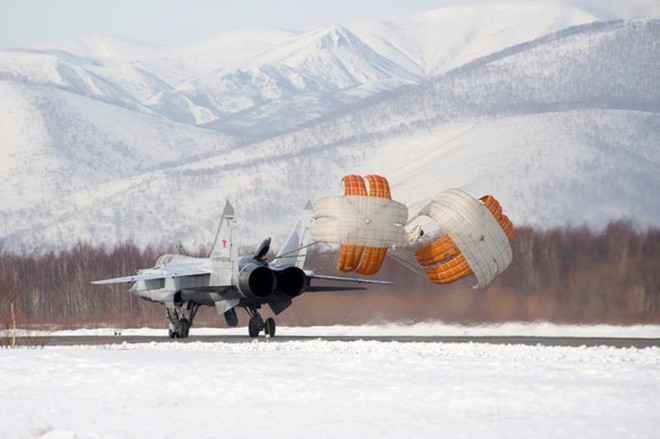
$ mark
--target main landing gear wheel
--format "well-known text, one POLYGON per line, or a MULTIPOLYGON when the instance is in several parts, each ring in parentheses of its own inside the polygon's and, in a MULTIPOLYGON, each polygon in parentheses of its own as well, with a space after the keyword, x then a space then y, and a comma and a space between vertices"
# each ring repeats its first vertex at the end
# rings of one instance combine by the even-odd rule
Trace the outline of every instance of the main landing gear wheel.
POLYGON ((262 320, 254 317, 253 317, 249 320, 248 327, 249 337, 255 338, 259 336, 259 333, 261 329, 262 323, 258 320, 262 320))
POLYGON ((179 327, 177 332, 178 338, 187 338, 189 335, 190 326, 191 326, 189 321, 185 318, 182 318, 179 323, 179 327))
POLYGON ((168 329, 168 335, 170 339, 179 338, 186 338, 189 336, 189 332, 191 324, 187 319, 183 318, 178 323, 174 329, 168 329))
POLYGON ((269 318, 265 321, 265 325, 264 330, 267 337, 274 337, 275 335, 276 326, 275 322, 273 318, 269 318))
POLYGON ((260 332, 263 330, 267 337, 272 337, 275 335, 276 326, 275 322, 273 318, 269 318, 264 321, 260 315, 257 309, 253 308, 246 308, 246 310, 250 316, 248 327, 249 336, 253 338, 258 337, 260 332))

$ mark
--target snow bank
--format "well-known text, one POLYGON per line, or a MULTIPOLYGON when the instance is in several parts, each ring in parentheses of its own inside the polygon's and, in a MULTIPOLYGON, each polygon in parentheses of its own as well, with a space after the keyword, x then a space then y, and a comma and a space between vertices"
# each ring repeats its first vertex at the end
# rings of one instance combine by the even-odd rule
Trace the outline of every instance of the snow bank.
POLYGON ((93 346, 47 347, 43 349, 0 349, 0 413, 0 437, 81 438, 173 437, 182 435, 199 438, 271 436, 293 438, 438 437, 465 438, 480 437, 588 438, 655 437, 660 426, 660 348, 620 349, 601 347, 552 347, 509 345, 377 342, 373 341, 335 342, 315 340, 272 343, 262 340, 245 343, 158 343, 93 346))
MULTIPOLYGON (((329 326, 296 327, 278 326, 276 334, 286 336, 335 337, 346 336, 415 336, 419 337, 444 336, 527 336, 550 337, 593 337, 616 338, 660 338, 660 325, 639 325, 625 326, 603 325, 560 325, 546 322, 528 323, 509 323, 494 325, 465 326, 448 324, 440 322, 427 322, 425 323, 407 324, 395 323, 375 325, 351 326, 339 325, 329 326)), ((124 336, 167 336, 167 331, 162 328, 131 328, 127 329, 111 328, 98 328, 94 329, 85 329, 49 331, 21 331, 17 334, 36 336, 42 335, 53 336, 113 336, 116 330, 124 336)), ((221 335, 247 335, 246 327, 235 328, 191 328, 191 336, 221 335)), ((9 335, 6 331, 0 331, 0 336, 9 335)))

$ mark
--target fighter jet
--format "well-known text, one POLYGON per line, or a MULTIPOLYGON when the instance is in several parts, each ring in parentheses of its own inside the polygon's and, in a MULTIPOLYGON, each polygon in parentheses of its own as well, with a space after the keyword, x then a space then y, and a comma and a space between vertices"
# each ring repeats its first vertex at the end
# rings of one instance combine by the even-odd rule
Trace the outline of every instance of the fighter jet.
POLYGON ((276 316, 292 305, 292 300, 307 291, 338 291, 364 289, 360 287, 324 286, 311 285, 316 280, 346 281, 357 283, 386 284, 391 282, 315 274, 303 268, 311 239, 312 205, 308 202, 304 209, 303 216, 287 239, 278 255, 271 261, 265 260, 270 248, 271 239, 267 238, 258 247, 254 255, 238 258, 238 236, 237 223, 232 205, 226 202, 209 258, 199 258, 176 254, 166 254, 159 257, 153 268, 139 269, 136 275, 95 281, 91 284, 100 285, 122 283, 134 283, 129 291, 144 299, 165 305, 166 314, 169 321, 169 338, 187 338, 200 305, 215 306, 218 314, 223 315, 228 326, 233 327, 238 325, 237 307, 245 309, 249 317, 248 330, 250 337, 258 337, 262 330, 269 338, 275 335, 276 326, 273 318, 263 319, 258 311, 264 305, 268 305, 276 316))

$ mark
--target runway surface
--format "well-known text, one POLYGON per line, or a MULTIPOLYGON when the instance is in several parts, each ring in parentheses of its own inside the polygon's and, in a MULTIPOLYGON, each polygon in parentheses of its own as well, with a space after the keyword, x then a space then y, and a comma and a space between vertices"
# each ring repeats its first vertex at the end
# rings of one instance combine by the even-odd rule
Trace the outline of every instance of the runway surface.
POLYGON ((552 346, 606 346, 620 348, 635 348, 660 347, 660 338, 617 338, 595 337, 564 337, 512 336, 332 336, 328 337, 316 336, 276 336, 272 338, 260 337, 256 339, 247 336, 233 335, 219 335, 191 336, 185 339, 171 339, 166 336, 66 336, 22 337, 17 338, 17 345, 22 346, 62 346, 85 345, 101 345, 131 343, 189 343, 194 342, 213 343, 217 342, 230 343, 277 342, 316 340, 347 342, 362 340, 369 341, 414 343, 466 343, 511 344, 552 346))

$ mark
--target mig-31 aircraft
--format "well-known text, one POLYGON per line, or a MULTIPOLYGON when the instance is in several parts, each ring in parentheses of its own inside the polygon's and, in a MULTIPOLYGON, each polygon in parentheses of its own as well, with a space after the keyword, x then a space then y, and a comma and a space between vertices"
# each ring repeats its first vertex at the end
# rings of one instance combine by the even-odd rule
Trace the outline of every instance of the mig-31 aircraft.
POLYGON ((303 217, 285 242, 278 255, 270 262, 265 259, 270 247, 270 238, 264 240, 253 256, 238 257, 237 226, 233 206, 226 202, 209 258, 199 258, 176 254, 166 254, 159 257, 153 268, 141 269, 135 275, 91 282, 97 285, 124 283, 134 283, 129 291, 144 299, 165 305, 170 338, 187 338, 200 305, 214 306, 219 314, 224 315, 227 325, 233 327, 238 325, 237 307, 244 308, 249 316, 248 332, 251 337, 257 337, 262 330, 268 336, 275 336, 275 321, 271 318, 264 320, 258 312, 263 305, 268 305, 276 316, 292 305, 292 299, 307 291, 340 291, 363 289, 358 287, 324 286, 312 285, 315 280, 345 281, 358 283, 391 284, 385 281, 320 275, 303 268, 311 240, 312 206, 309 202, 304 210, 303 217))
POLYGON ((169 337, 186 338, 200 305, 214 306, 230 326, 238 326, 236 307, 243 307, 250 317, 248 328, 250 337, 257 337, 262 330, 269 336, 275 335, 275 323, 272 318, 262 319, 258 309, 267 304, 276 316, 291 305, 294 298, 307 291, 333 291, 362 289, 358 287, 339 287, 311 285, 316 279, 362 283, 387 284, 391 282, 353 278, 319 275, 303 268, 309 245, 320 243, 339 246, 337 267, 339 271, 370 275, 378 273, 386 257, 390 255, 412 270, 427 277, 430 282, 441 285, 469 279, 475 279, 474 288, 484 288, 512 262, 511 242, 516 231, 494 196, 485 195, 477 199, 460 189, 447 189, 436 195, 416 214, 409 218, 407 206, 391 198, 390 188, 386 178, 378 175, 347 175, 342 179, 343 195, 322 197, 313 206, 308 202, 302 218, 283 246, 279 254, 271 261, 265 260, 270 248, 270 238, 263 241, 253 256, 238 257, 237 228, 233 207, 226 203, 210 256, 202 258, 168 254, 160 257, 153 268, 139 270, 136 275, 92 282, 96 284, 135 283, 130 291, 145 299, 164 304, 170 324, 169 337))

